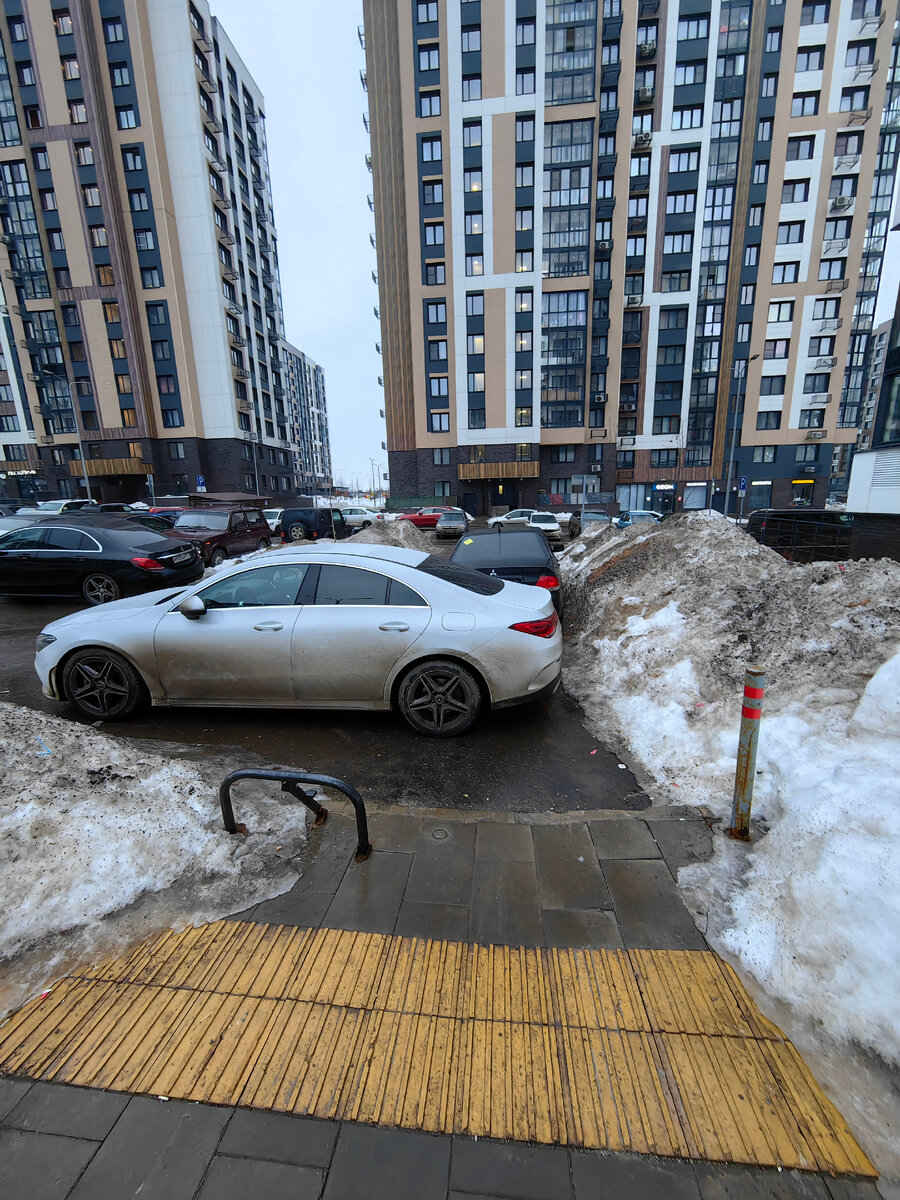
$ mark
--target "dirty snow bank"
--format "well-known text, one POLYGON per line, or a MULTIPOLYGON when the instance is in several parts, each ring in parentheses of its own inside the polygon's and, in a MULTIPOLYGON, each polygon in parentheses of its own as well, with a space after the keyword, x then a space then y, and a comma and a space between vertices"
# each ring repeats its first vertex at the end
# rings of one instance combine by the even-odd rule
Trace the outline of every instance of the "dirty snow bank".
POLYGON ((0 770, 5 784, 0 809, 0 961, 63 931, 73 936, 149 894, 179 885, 187 897, 184 920, 217 919, 288 889, 298 877, 289 860, 305 840, 305 809, 284 803, 276 784, 240 785, 234 799, 237 820, 247 825, 250 837, 232 837, 223 828, 216 793, 222 770, 145 752, 140 743, 112 737, 98 730, 3 703, 0 708, 4 736, 0 743, 0 770))
POLYGON ((680 514, 657 527, 600 531, 574 543, 561 562, 572 639, 565 685, 579 698, 595 730, 610 735, 655 782, 654 794, 668 802, 702 804, 726 820, 730 813, 744 668, 756 664, 767 672, 754 807, 755 841, 747 848, 718 837, 713 860, 681 871, 678 879, 710 941, 734 955, 769 993, 791 1004, 836 1037, 851 1040, 900 1064, 900 1027, 894 998, 900 993, 900 959, 894 951, 900 919, 900 893, 897 768, 900 748, 900 564, 887 560, 793 566, 715 514, 680 514))
POLYGON ((388 523, 376 522, 366 529, 361 530, 352 536, 350 545, 360 543, 403 547, 430 553, 433 549, 433 543, 428 533, 420 529, 409 520, 395 520, 388 523))

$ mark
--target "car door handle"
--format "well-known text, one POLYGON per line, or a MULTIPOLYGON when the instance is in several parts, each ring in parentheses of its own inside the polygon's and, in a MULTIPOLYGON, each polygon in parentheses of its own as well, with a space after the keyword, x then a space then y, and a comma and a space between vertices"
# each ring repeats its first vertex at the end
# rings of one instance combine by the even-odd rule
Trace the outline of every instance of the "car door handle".
POLYGON ((408 631, 410 627, 408 623, 400 621, 396 621, 394 622, 387 622, 379 625, 379 629, 385 631, 408 631))
POLYGON ((278 631, 283 629, 283 623, 274 621, 270 621, 268 622, 262 622, 253 626, 254 629, 258 631, 278 631))

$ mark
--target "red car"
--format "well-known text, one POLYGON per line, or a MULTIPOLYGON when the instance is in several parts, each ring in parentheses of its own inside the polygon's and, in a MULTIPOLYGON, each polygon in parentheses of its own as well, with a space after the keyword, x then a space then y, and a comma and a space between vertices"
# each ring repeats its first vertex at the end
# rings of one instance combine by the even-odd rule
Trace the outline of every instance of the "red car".
POLYGON ((408 520, 420 528, 435 528, 439 518, 443 513, 457 511, 453 506, 441 506, 439 507, 429 507, 423 508, 413 513, 405 514, 398 519, 408 520))

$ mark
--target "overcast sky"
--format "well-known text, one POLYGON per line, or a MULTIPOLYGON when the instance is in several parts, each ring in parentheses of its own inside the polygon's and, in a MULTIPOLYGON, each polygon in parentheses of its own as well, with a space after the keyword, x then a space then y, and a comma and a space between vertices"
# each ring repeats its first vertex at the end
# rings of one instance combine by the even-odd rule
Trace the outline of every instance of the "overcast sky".
POLYGON ((369 239, 375 220, 366 203, 373 182, 363 160, 370 147, 361 116, 368 104, 358 76, 365 58, 356 33, 362 21, 362 0, 212 0, 211 6, 265 96, 267 142, 278 239, 286 337, 324 367, 335 478, 369 488, 372 472, 370 458, 385 471, 383 393, 377 382, 383 366, 375 348, 380 328, 372 310, 379 299, 371 275, 377 264, 369 239))

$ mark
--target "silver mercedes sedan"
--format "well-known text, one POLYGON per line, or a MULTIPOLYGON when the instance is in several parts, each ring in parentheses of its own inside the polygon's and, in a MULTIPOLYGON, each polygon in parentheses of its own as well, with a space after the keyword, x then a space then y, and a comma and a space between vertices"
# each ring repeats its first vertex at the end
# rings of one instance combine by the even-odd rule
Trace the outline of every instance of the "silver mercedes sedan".
POLYGON ((144 705, 239 706, 387 710, 395 707, 418 734, 450 737, 468 731, 483 709, 518 704, 550 694, 560 684, 561 630, 547 590, 504 581, 412 549, 323 541, 308 548, 289 546, 252 557, 194 585, 119 600, 53 621, 38 635, 35 665, 46 697, 73 703, 83 715, 108 721, 128 719, 144 705))

